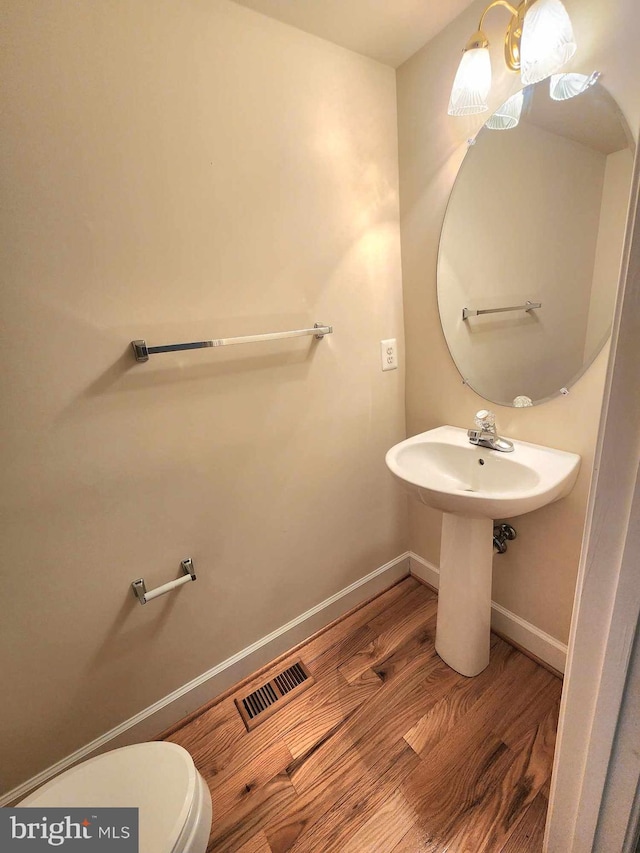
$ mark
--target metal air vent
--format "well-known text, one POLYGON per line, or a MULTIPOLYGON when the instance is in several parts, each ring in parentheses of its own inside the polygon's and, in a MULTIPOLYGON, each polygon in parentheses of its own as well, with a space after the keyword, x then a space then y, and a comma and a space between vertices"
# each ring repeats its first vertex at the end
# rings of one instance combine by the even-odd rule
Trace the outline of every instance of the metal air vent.
POLYGON ((243 698, 236 699, 235 703, 247 729, 250 730, 269 717, 285 704, 314 683, 314 679, 300 660, 243 698))

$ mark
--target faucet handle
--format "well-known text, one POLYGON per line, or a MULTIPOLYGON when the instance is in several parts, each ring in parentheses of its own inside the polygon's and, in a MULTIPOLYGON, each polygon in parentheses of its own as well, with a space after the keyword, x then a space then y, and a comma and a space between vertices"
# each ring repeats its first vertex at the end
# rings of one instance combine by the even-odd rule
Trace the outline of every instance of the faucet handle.
POLYGON ((475 414, 474 422, 477 428, 486 432, 495 432, 496 426, 496 417, 494 413, 488 410, 480 410, 475 414))

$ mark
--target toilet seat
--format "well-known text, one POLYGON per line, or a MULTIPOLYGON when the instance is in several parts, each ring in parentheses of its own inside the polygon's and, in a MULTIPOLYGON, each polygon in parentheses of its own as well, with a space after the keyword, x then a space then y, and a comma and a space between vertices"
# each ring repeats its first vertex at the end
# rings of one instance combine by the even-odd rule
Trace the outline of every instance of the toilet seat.
POLYGON ((140 853, 189 853, 201 836, 208 837, 211 820, 211 802, 208 790, 187 751, 176 744, 165 742, 147 742, 114 750, 88 760, 65 772, 20 802, 18 806, 77 807, 139 807, 140 853))

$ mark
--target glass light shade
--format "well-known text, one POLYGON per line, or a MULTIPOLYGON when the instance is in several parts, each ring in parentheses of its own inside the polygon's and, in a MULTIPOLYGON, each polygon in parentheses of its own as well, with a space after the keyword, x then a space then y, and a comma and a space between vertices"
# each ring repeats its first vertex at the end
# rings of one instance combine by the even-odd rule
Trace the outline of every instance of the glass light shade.
POLYGON ((486 127, 493 130, 507 130, 515 128, 518 125, 523 106, 524 94, 522 89, 501 105, 485 124, 486 127))
POLYGON ((491 85, 491 68, 488 48, 480 47, 466 50, 463 55, 455 77, 448 110, 448 114, 454 116, 471 115, 488 110, 487 98, 491 85))
POLYGON ((529 85, 544 79, 559 70, 575 54, 576 46, 571 21, 561 0, 537 0, 525 15, 521 43, 521 78, 523 85, 529 85))
POLYGON ((557 101, 567 100, 581 94, 597 82, 600 76, 600 72, 594 72, 589 76, 578 73, 569 73, 552 75, 550 79, 550 98, 557 101))

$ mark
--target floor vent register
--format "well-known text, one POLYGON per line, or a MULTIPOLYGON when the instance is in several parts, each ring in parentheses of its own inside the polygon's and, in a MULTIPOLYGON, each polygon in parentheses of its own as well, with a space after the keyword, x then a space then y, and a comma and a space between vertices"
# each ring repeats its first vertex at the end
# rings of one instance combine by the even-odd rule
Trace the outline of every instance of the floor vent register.
POLYGON ((236 699, 235 703, 248 731, 250 731, 314 683, 314 679, 302 662, 298 661, 243 698, 236 699))

